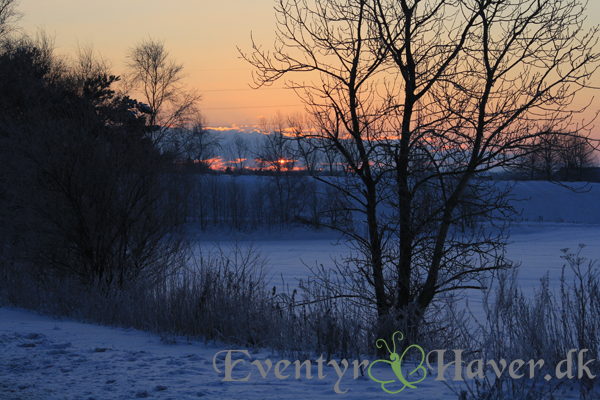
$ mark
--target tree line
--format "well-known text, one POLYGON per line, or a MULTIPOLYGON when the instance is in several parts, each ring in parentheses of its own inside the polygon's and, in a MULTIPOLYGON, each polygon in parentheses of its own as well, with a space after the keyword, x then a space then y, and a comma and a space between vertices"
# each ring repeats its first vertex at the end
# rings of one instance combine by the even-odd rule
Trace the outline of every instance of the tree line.
POLYGON ((594 168, 597 164, 595 148, 585 137, 576 134, 567 136, 556 132, 549 131, 540 133, 528 146, 521 149, 522 155, 519 161, 507 169, 514 173, 514 177, 518 179, 531 180, 564 181, 582 181, 586 179, 585 173, 587 169, 594 168))

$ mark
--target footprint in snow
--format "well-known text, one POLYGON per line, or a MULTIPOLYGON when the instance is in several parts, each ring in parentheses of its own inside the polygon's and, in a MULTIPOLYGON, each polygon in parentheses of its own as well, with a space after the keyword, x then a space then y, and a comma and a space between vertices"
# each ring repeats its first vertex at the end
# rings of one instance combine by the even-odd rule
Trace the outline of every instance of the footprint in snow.
POLYGON ((109 349, 105 348, 101 348, 97 347, 92 351, 95 353, 103 353, 107 351, 109 349))
POLYGON ((71 342, 68 342, 60 344, 55 344, 51 347, 53 347, 53 349, 62 350, 72 347, 72 343, 71 342))
POLYGON ((30 340, 41 339, 45 338, 45 335, 38 333, 31 333, 24 335, 23 338, 30 340))

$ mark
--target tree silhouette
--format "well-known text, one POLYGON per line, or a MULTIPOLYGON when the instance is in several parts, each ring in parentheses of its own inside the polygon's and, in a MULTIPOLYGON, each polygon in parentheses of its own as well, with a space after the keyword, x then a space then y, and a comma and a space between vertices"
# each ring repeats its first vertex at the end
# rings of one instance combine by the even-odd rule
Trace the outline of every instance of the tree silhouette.
POLYGON ((511 209, 505 198, 510 188, 497 187, 478 177, 492 169, 514 162, 521 150, 549 124, 566 133, 575 111, 570 102, 579 91, 587 86, 600 61, 597 45, 598 27, 584 33, 582 24, 586 11, 579 1, 567 0, 430 0, 279 0, 276 9, 278 23, 274 50, 266 50, 254 43, 252 53, 241 55, 255 67, 254 82, 258 88, 282 79, 303 99, 314 129, 299 132, 297 137, 325 151, 335 149, 351 174, 345 179, 319 179, 334 188, 347 215, 355 215, 354 221, 337 227, 362 255, 339 266, 343 283, 326 297, 351 298, 371 304, 378 317, 381 337, 400 326, 411 341, 417 338, 419 325, 436 315, 427 312, 436 296, 484 286, 480 281, 484 272, 507 266, 502 254, 506 236, 502 230, 495 236, 483 229, 457 230, 465 219, 510 217, 511 209))

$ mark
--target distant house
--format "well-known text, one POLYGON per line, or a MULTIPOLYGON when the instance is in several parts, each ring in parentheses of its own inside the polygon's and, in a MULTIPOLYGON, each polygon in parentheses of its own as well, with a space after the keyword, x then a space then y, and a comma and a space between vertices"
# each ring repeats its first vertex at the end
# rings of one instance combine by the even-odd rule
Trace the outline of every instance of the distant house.
POLYGON ((553 179, 556 181, 562 181, 571 182, 575 181, 592 182, 600 182, 600 167, 590 167, 582 168, 566 167, 562 167, 554 174, 553 179))

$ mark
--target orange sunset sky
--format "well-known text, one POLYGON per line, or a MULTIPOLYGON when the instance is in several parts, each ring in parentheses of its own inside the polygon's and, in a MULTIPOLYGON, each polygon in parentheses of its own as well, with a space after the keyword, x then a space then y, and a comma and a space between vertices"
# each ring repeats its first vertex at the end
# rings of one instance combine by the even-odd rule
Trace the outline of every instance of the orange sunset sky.
MULTIPOLYGON (((126 50, 141 40, 150 37, 163 40, 171 55, 184 64, 188 76, 186 84, 203 92, 201 107, 210 127, 234 127, 252 126, 258 123, 259 116, 272 117, 278 112, 289 114, 303 111, 301 102, 292 91, 283 89, 282 81, 271 87, 254 90, 249 88, 252 68, 240 58, 236 45, 246 52, 251 50, 250 34, 266 48, 272 48, 276 23, 273 0, 20 0, 19 10, 24 14, 19 26, 30 33, 41 27, 53 38, 60 53, 73 55, 78 44, 92 44, 96 50, 111 62, 115 73, 122 74, 126 50)), ((588 27, 600 20, 600 1, 592 0, 588 6, 588 27)), ((591 100, 594 95, 600 98, 600 91, 589 91, 576 97, 576 105, 583 105, 591 100)), ((586 117, 600 109, 600 101, 594 101, 586 117)), ((600 121, 592 136, 600 138, 600 121)), ((595 79, 596 86, 600 88, 600 70, 595 79)))

